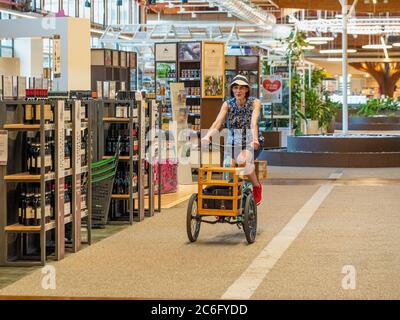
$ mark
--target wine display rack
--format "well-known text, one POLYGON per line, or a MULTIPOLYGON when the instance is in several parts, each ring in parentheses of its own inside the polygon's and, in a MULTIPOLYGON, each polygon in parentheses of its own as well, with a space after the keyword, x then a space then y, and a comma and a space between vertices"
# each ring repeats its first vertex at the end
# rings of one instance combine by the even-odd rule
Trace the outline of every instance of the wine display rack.
POLYGON ((86 116, 82 117, 82 106, 80 100, 45 100, 0 100, 0 128, 7 138, 2 151, 7 150, 7 161, 0 166, 0 194, 2 198, 0 217, 0 264, 10 266, 43 265, 50 258, 63 259, 67 248, 74 252, 79 251, 82 243, 81 226, 83 220, 87 230, 87 243, 91 242, 91 224, 90 179, 91 139, 89 138, 90 122, 87 116, 88 109, 83 112, 86 116))
POLYGON ((106 159, 112 156, 119 141, 120 148, 118 158, 118 165, 111 197, 110 212, 107 220, 109 224, 118 223, 133 223, 133 221, 142 221, 145 216, 150 216, 154 215, 154 179, 153 175, 154 169, 152 162, 146 160, 146 148, 148 143, 145 138, 146 134, 154 122, 153 118, 154 114, 153 110, 154 102, 145 101, 139 92, 134 100, 97 100, 98 120, 98 160, 106 159), (146 211, 144 203, 146 195, 148 199, 148 208, 146 211))

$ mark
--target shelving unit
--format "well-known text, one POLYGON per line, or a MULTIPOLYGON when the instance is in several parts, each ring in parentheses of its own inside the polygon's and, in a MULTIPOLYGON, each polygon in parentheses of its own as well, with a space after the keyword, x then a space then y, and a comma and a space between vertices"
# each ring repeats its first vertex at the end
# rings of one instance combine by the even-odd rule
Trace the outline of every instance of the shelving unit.
MULTIPOLYGON (((88 121, 81 121, 80 112, 80 101, 76 100, 69 101, 59 100, 10 100, 0 102, 1 109, 5 111, 0 114, 0 128, 8 132, 7 146, 8 150, 8 160, 6 165, 0 167, 0 194, 2 198, 2 209, 0 215, 0 264, 10 266, 44 265, 48 258, 53 257, 57 260, 64 259, 65 250, 69 248, 74 252, 79 251, 81 244, 81 220, 85 218, 89 245, 91 241, 90 226, 90 218, 91 206, 90 202, 82 207, 81 188, 81 174, 90 171, 90 161, 82 167, 81 130, 90 130, 90 125, 88 121), (25 201, 22 195, 17 192, 29 187, 33 190, 33 184, 39 184, 40 200, 34 206, 37 215, 33 217, 34 221, 40 220, 40 225, 32 225, 32 220, 26 225, 21 224, 18 217, 19 208, 23 211, 25 207, 20 205, 19 201, 25 201), (29 174, 26 170, 30 161, 26 139, 35 133, 39 135, 40 163, 46 164, 47 170, 51 162, 51 172, 46 172, 44 166, 40 166, 40 174, 29 174), (71 169, 64 169, 65 155, 65 130, 72 130, 72 144, 71 169), (66 215, 64 203, 64 187, 65 179, 70 176, 72 180, 71 201, 71 215, 66 215), (40 118, 40 124, 24 124, 24 111, 33 109, 40 112, 40 117, 35 115, 36 120, 40 118), (65 226, 71 222, 72 236, 70 246, 66 246, 65 237, 65 226), (54 151, 49 159, 45 149, 51 150, 52 136, 54 140, 54 151), (71 113, 70 122, 65 123, 66 107, 68 106, 71 113), (15 154, 20 154, 19 160, 10 157, 15 154), (52 114, 51 121, 47 118, 50 109, 52 114), (53 122, 49 124, 45 123, 45 114, 47 120, 53 122), (51 198, 53 188, 53 204, 51 198), (54 246, 54 254, 50 252, 54 246)), ((84 156, 90 159, 91 143, 84 151, 89 153, 84 156)), ((89 183, 84 191, 90 196, 89 183)), ((30 219, 33 211, 29 205, 30 219)))
POLYGON ((163 110, 162 114, 163 122, 168 123, 172 118, 171 91, 170 84, 177 82, 178 67, 177 64, 177 43, 156 43, 155 46, 155 89, 156 99, 165 101, 163 110))
MULTIPOLYGON (((115 151, 114 147, 116 142, 124 139, 122 148, 118 157, 118 167, 116 176, 119 192, 115 192, 115 187, 111 197, 111 202, 108 223, 128 223, 133 224, 133 221, 142 221, 145 216, 150 216, 154 214, 154 205, 151 205, 147 212, 144 207, 144 197, 147 193, 151 200, 154 195, 152 183, 153 175, 149 174, 146 189, 144 179, 146 147, 145 137, 146 129, 151 122, 152 113, 148 111, 151 108, 146 107, 147 102, 142 99, 140 93, 136 95, 136 100, 97 100, 98 118, 98 143, 99 149, 98 160, 110 158, 115 151), (124 173, 124 187, 119 188, 123 183, 118 184, 118 180, 124 173), (137 134, 135 138, 133 133, 134 129, 137 134), (128 168, 128 170, 122 170, 123 167, 128 168), (147 127, 146 122, 147 117, 151 118, 147 120, 147 127)), ((149 166, 151 173, 154 167, 149 166)))
POLYGON ((97 81, 114 81, 119 82, 123 81, 126 85, 126 89, 136 90, 137 86, 137 54, 134 52, 129 52, 107 49, 91 49, 91 89, 97 92, 97 81))
POLYGON ((246 56, 225 56, 225 100, 230 99, 230 93, 229 86, 235 75, 240 74, 246 76, 251 86, 250 95, 259 99, 260 95, 260 57, 255 55, 251 56, 246 56))
POLYGON ((188 124, 190 128, 197 132, 200 130, 201 106, 202 102, 201 97, 201 50, 202 42, 183 42, 178 44, 178 74, 179 78, 178 81, 184 83, 186 94, 186 103, 188 110, 188 124), (198 51, 193 50, 196 47, 198 51))

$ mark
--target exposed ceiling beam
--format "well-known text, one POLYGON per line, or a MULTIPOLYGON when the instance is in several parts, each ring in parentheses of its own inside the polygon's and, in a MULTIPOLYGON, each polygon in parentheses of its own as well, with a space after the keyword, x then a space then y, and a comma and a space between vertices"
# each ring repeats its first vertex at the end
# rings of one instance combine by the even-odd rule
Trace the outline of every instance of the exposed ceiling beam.
MULTIPOLYGON (((311 0, 273 0, 273 2, 281 8, 295 8, 299 9, 320 10, 326 10, 341 11, 341 5, 339 1, 335 0, 317 0, 319 1, 311 0)), ((356 11, 359 12, 400 12, 400 6, 398 0, 388 0, 386 4, 381 0, 379 0, 377 4, 374 4, 372 0, 370 0, 369 3, 365 3, 365 1, 358 1, 355 7, 356 11)), ((266 5, 270 5, 270 1, 266 0, 253 0, 252 2, 260 6, 266 5)), ((350 6, 353 5, 354 0, 349 0, 348 3, 350 6)))

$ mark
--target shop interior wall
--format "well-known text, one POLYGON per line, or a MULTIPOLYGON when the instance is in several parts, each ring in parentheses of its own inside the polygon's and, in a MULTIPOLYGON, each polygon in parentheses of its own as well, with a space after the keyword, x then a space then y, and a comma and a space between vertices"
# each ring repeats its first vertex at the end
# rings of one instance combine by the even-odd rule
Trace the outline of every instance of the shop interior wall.
POLYGON ((18 58, 4 57, 0 57, 0 75, 12 76, 19 75, 20 75, 20 59, 18 58))

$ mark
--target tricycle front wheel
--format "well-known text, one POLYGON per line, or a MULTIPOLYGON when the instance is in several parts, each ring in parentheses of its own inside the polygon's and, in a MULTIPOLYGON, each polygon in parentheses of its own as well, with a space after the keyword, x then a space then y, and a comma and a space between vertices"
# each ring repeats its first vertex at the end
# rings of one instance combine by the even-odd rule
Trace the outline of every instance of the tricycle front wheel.
POLYGON ((244 208, 243 213, 243 227, 247 242, 250 244, 254 242, 256 237, 257 229, 257 207, 253 196, 251 193, 246 196, 244 208))
POLYGON ((189 200, 187 211, 187 235, 190 242, 194 242, 197 240, 200 230, 201 223, 200 219, 198 215, 198 195, 196 194, 192 194, 191 198, 189 200))

